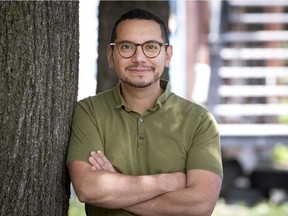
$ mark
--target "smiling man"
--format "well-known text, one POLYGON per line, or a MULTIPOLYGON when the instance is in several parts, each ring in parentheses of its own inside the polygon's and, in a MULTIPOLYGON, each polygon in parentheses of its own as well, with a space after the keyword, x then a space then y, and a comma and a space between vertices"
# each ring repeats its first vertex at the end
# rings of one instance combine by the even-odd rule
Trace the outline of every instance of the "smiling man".
POLYGON ((211 215, 218 197, 222 180, 222 169, 218 129, 215 120, 207 110, 196 104, 180 97, 171 92, 168 82, 160 79, 165 67, 168 67, 172 56, 172 47, 169 43, 167 28, 161 19, 147 11, 135 9, 124 14, 116 21, 112 30, 111 39, 107 52, 109 66, 114 69, 119 78, 119 84, 112 89, 80 101, 75 111, 67 159, 68 167, 73 186, 80 201, 85 202, 87 215, 176 215, 211 215))

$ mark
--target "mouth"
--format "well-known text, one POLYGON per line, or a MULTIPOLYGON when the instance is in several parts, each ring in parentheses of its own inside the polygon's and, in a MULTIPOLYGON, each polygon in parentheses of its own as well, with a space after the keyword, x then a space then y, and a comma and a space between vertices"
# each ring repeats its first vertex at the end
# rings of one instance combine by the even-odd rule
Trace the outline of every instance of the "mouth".
POLYGON ((133 73, 139 74, 152 72, 153 70, 153 68, 148 66, 130 66, 126 68, 128 69, 127 70, 133 73))

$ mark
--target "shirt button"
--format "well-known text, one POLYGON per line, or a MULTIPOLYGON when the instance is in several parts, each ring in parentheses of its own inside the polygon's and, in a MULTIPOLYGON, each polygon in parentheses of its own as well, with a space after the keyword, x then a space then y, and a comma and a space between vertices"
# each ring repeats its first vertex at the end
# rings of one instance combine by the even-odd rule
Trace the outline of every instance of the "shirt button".
POLYGON ((144 140, 144 137, 143 136, 139 136, 140 141, 141 140, 144 140))
POLYGON ((144 121, 143 118, 139 118, 139 122, 142 123, 144 121))

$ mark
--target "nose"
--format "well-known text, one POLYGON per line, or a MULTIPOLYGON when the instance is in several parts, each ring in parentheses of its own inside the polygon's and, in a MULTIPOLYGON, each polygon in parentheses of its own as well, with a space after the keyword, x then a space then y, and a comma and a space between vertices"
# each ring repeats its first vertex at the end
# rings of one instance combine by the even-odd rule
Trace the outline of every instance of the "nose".
POLYGON ((146 57, 144 53, 143 52, 141 45, 137 45, 135 54, 134 55, 132 58, 133 61, 138 62, 142 62, 146 60, 146 57))

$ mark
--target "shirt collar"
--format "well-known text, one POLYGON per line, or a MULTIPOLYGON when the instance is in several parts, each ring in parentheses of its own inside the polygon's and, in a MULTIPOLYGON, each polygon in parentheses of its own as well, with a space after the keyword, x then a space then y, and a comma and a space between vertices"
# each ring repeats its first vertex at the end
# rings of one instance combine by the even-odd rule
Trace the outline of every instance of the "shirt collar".
MULTIPOLYGON (((171 93, 171 90, 170 83, 166 80, 161 79, 160 81, 160 85, 163 90, 164 88, 164 91, 162 95, 157 99, 156 104, 156 106, 150 111, 153 111, 157 109, 162 107, 169 97, 171 93)), ((125 108, 126 111, 131 111, 127 106, 121 94, 121 90, 120 83, 118 83, 117 86, 116 86, 112 89, 116 104, 116 108, 121 108, 121 107, 125 108)))

